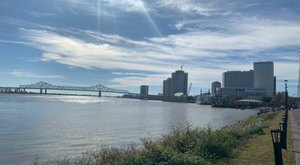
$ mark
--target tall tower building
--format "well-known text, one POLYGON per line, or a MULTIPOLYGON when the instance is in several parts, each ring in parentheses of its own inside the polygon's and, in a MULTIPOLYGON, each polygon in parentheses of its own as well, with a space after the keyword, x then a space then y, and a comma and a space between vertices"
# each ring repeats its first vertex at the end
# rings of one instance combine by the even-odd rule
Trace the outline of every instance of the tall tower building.
POLYGON ((217 89, 221 89, 221 83, 217 81, 216 81, 212 83, 211 86, 211 93, 214 97, 216 95, 217 91, 217 89))
POLYGON ((184 93, 182 94, 187 95, 188 83, 188 74, 181 70, 179 70, 174 73, 172 73, 171 86, 171 96, 173 96, 177 93, 184 93))
POLYGON ((148 96, 149 88, 149 86, 147 85, 141 85, 140 88, 140 95, 145 97, 148 96))
POLYGON ((266 96, 269 97, 273 97, 275 89, 274 76, 274 65, 272 61, 266 61, 262 62, 254 62, 254 88, 262 88, 266 89, 266 96))
POLYGON ((163 94, 164 98, 170 98, 171 96, 171 82, 172 84, 171 78, 169 78, 163 81, 163 94))

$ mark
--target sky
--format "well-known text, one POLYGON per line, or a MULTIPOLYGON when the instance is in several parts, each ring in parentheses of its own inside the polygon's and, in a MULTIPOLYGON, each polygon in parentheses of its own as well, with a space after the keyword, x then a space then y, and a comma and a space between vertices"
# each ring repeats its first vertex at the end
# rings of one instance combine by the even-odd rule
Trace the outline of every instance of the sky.
POLYGON ((0 86, 14 86, 30 84, 42 81, 57 85, 90 86, 99 84, 118 89, 125 89, 131 92, 139 92, 139 85, 149 85, 151 94, 162 93, 162 85, 164 80, 183 65, 183 70, 189 73, 189 84, 192 83, 191 94, 197 94, 201 90, 208 90, 213 81, 222 81, 222 73, 231 70, 248 70, 253 69, 253 62, 260 61, 274 61, 275 76, 277 77, 277 91, 284 91, 284 80, 288 80, 289 95, 296 96, 298 83, 300 46, 300 0, 271 0, 267 1, 257 0, 213 0, 85 0, 8 0, 0 0, 0 86))

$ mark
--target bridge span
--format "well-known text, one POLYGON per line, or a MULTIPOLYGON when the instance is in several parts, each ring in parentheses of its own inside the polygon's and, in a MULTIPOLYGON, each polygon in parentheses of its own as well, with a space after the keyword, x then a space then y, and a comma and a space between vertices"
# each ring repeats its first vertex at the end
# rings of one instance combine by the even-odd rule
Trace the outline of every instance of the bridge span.
POLYGON ((26 85, 21 85, 18 87, 0 87, 0 92, 7 92, 11 91, 18 92, 25 92, 26 89, 39 89, 41 94, 43 93, 47 94, 47 90, 59 90, 78 91, 89 91, 98 92, 98 96, 101 97, 101 93, 103 92, 112 93, 118 93, 129 94, 129 92, 130 91, 117 89, 106 87, 100 84, 98 85, 88 87, 70 86, 64 86, 54 85, 46 82, 42 82, 42 81, 37 83, 26 85))

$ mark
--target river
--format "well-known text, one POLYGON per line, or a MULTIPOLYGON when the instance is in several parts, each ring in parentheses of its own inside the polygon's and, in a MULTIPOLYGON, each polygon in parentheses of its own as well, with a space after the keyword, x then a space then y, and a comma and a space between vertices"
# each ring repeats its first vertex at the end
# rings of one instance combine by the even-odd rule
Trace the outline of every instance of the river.
POLYGON ((157 138, 164 134, 168 133, 173 127, 181 127, 189 122, 192 126, 219 128, 246 118, 255 114, 254 110, 243 110, 216 108, 208 106, 192 104, 128 99, 106 97, 72 96, 50 95, 28 95, 6 94, 0 94, 0 164, 12 165, 19 164, 30 164, 37 155, 41 162, 49 160, 58 159, 66 157, 76 157, 87 151, 95 150, 104 144, 110 146, 121 147, 125 147, 130 144, 141 144, 140 138, 147 137, 157 138))

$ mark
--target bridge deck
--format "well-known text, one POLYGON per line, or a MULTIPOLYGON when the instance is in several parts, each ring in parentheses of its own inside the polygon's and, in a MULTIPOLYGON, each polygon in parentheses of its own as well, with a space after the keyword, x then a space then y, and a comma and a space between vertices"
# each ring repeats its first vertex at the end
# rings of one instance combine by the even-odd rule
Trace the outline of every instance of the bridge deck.
POLYGON ((38 83, 27 85, 21 85, 18 87, 0 87, 0 93, 1 91, 14 90, 28 89, 53 90, 61 90, 80 91, 90 91, 99 92, 118 93, 123 93, 128 94, 129 92, 130 91, 117 89, 106 87, 100 84, 95 86, 87 87, 66 86, 62 86, 54 85, 44 82, 38 82, 38 83))

